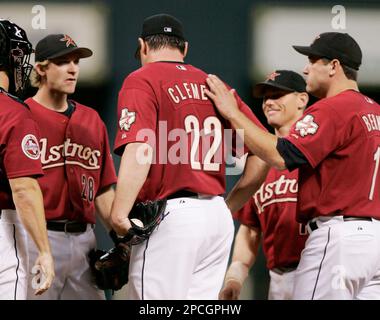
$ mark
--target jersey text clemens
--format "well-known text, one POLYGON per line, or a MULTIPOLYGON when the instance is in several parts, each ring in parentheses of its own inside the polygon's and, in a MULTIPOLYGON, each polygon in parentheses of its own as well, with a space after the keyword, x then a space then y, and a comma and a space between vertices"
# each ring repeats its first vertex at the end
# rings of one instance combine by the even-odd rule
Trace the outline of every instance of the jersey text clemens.
POLYGON ((41 162, 43 166, 43 169, 45 169, 58 166, 62 166, 66 163, 80 166, 90 170, 95 170, 100 168, 99 163, 99 159, 102 153, 98 150, 93 150, 89 147, 76 143, 72 143, 69 138, 65 140, 64 144, 59 145, 48 148, 48 139, 43 137, 40 141, 41 145, 41 162), (77 157, 85 162, 84 163, 77 161, 59 161, 65 157, 77 157))
POLYGON ((171 87, 167 88, 169 95, 174 103, 177 104, 184 100, 191 99, 207 101, 208 99, 204 92, 205 88, 206 90, 206 85, 197 83, 183 82, 184 83, 176 84, 171 87))

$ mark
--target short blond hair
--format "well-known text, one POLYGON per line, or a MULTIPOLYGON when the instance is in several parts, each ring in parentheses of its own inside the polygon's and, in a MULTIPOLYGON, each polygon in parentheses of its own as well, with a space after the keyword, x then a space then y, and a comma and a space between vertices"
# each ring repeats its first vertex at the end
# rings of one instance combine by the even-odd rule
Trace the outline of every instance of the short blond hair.
POLYGON ((35 65, 30 75, 30 82, 32 86, 38 88, 41 86, 41 82, 42 78, 41 75, 39 75, 36 69, 37 64, 38 65, 42 67, 46 67, 50 62, 49 60, 43 60, 45 61, 35 63, 35 65))

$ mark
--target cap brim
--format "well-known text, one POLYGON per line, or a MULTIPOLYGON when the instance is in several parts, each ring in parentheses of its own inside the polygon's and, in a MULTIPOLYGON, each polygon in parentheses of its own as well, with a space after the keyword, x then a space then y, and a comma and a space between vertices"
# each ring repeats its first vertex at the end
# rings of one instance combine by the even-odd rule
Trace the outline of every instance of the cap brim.
POLYGON ((93 53, 90 49, 86 48, 78 47, 71 47, 51 56, 47 57, 47 59, 54 59, 60 57, 61 57, 70 53, 77 53, 79 59, 80 58, 85 58, 89 57, 93 55, 93 53))
POLYGON ((309 46, 292 46, 295 50, 301 54, 308 56, 323 56, 323 54, 315 50, 314 50, 309 46))
POLYGON ((275 83, 262 82, 255 85, 253 89, 253 93, 254 97, 258 98, 262 98, 268 88, 274 88, 279 89, 290 92, 294 92, 296 90, 287 87, 285 86, 279 85, 275 83))

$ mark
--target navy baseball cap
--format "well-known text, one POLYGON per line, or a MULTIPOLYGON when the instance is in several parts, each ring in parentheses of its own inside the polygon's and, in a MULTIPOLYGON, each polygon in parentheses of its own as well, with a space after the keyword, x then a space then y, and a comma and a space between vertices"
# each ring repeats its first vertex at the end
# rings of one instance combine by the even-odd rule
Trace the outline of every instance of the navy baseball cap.
POLYGON ((84 58, 89 57, 93 54, 91 50, 87 48, 79 47, 77 45, 71 37, 65 34, 51 34, 40 40, 37 44, 35 50, 35 61, 38 62, 44 61, 44 60, 57 58, 70 53, 74 52, 78 53, 79 58, 84 58))
POLYGON ((265 93, 268 88, 275 88, 291 92, 306 92, 306 83, 303 77, 299 74, 293 71, 287 70, 277 70, 266 77, 268 78, 263 82, 259 83, 255 85, 253 90, 253 94, 256 98, 260 98, 264 97, 265 93))
POLYGON ((184 40, 185 40, 182 23, 175 17, 168 14, 157 14, 146 18, 143 23, 142 32, 140 36, 142 38, 153 35, 160 34, 175 36, 184 40))
POLYGON ((342 64, 352 68, 358 71, 362 61, 362 52, 358 44, 350 35, 346 33, 332 32, 326 32, 318 35, 310 46, 292 46, 296 51, 304 55, 331 59, 338 59, 342 64))

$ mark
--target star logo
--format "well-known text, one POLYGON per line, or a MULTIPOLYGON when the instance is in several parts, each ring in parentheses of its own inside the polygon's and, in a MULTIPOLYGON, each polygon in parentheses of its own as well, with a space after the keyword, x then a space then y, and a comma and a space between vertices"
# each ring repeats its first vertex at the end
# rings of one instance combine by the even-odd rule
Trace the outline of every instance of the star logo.
POLYGON ((129 131, 132 124, 135 122, 136 118, 136 112, 129 111, 127 110, 129 109, 126 108, 122 109, 120 118, 119 123, 120 130, 122 130, 129 131))
POLYGON ((61 41, 65 41, 66 43, 66 47, 69 47, 70 45, 75 47, 77 46, 73 39, 69 36, 68 35, 64 35, 64 37, 59 40, 61 41))
POLYGON ((313 41, 312 44, 314 44, 319 38, 320 40, 320 35, 317 35, 313 41))
POLYGON ((272 80, 270 81, 275 81, 275 78, 281 74, 279 73, 273 72, 267 76, 266 81, 272 80))

